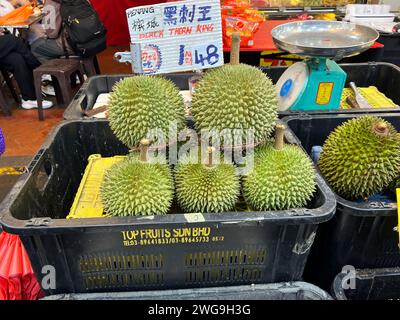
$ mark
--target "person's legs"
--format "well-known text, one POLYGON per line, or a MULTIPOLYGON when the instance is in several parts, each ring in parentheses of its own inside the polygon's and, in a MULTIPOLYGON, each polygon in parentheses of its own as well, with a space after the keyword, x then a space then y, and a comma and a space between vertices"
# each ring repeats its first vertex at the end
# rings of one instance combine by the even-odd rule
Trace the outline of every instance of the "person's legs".
MULTIPOLYGON (((37 108, 37 104, 35 90, 34 86, 33 73, 32 69, 27 65, 26 61, 22 55, 16 52, 11 52, 6 56, 5 56, 0 59, 0 63, 5 69, 13 74, 19 86, 22 98, 22 108, 27 109, 37 108)), ((43 99, 43 109, 47 109, 53 106, 52 102, 43 99)))
POLYGON ((32 69, 27 65, 25 60, 23 56, 16 52, 11 52, 5 56, 0 59, 0 63, 5 69, 13 74, 17 82, 20 89, 23 100, 36 100, 35 89, 33 83, 33 76, 32 69))
POLYGON ((40 62, 36 59, 22 39, 16 37, 10 34, 5 34, 7 35, 0 36, 0 59, 7 56, 12 52, 15 52, 21 55, 24 59, 27 66, 32 70, 39 66, 40 62))
POLYGON ((42 63, 43 63, 49 60, 59 58, 64 55, 64 50, 58 46, 58 45, 56 41, 57 40, 51 39, 40 38, 31 44, 31 50, 34 56, 42 63))

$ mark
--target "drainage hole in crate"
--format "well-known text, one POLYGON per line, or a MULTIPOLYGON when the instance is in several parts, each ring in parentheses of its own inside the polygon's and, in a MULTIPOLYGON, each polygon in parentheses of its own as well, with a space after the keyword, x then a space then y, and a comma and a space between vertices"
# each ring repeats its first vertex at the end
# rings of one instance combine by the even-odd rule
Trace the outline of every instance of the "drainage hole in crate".
POLYGON ((89 255, 84 255, 80 257, 79 262, 80 271, 84 273, 108 271, 140 270, 155 269, 159 269, 159 270, 163 268, 163 257, 161 254, 145 255, 139 255, 141 254, 133 255, 111 254, 91 254, 89 255))
POLYGON ((39 170, 36 176, 36 187, 40 192, 44 191, 49 181, 49 177, 51 176, 52 172, 52 164, 50 160, 46 159, 43 164, 41 168, 39 170))
POLYGON ((193 284, 216 283, 253 282, 262 281, 262 268, 258 267, 235 267, 237 268, 215 269, 199 270, 195 270, 187 271, 185 277, 187 284, 193 284))
POLYGON ((202 283, 219 282, 245 282, 258 281, 262 279, 262 272, 266 259, 266 248, 252 248, 250 249, 237 249, 214 251, 186 253, 185 258, 185 267, 188 268, 185 272, 185 277, 186 283, 194 283, 198 284, 202 283))
POLYGON ((198 252, 194 252, 185 254, 185 267, 212 266, 239 265, 264 264, 266 256, 266 248, 257 248, 255 249, 240 249, 222 250, 216 251, 198 252))
POLYGON ((151 287, 155 286, 156 287, 163 286, 164 282, 164 276, 162 272, 135 272, 128 273, 117 273, 109 272, 88 274, 83 276, 83 282, 87 290, 110 289, 123 289, 146 286, 151 287))

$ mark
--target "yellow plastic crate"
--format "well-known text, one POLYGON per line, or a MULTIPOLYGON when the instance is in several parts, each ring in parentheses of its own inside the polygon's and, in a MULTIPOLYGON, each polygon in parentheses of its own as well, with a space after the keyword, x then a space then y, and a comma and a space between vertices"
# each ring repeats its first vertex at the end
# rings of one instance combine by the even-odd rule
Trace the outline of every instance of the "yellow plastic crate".
MULTIPOLYGON (((398 108, 399 106, 393 102, 390 98, 387 97, 382 93, 374 86, 366 87, 359 88, 363 96, 368 102, 372 108, 398 108)), ((354 93, 352 89, 346 87, 343 91, 341 101, 341 109, 351 109, 351 107, 346 101, 346 97, 350 96, 354 97, 354 93)))
POLYGON ((94 154, 89 156, 88 160, 88 164, 86 168, 72 206, 67 219, 76 218, 90 218, 107 217, 103 212, 103 207, 100 192, 100 187, 104 177, 105 171, 114 164, 123 160, 126 159, 126 156, 118 156, 102 158, 100 154, 94 154))

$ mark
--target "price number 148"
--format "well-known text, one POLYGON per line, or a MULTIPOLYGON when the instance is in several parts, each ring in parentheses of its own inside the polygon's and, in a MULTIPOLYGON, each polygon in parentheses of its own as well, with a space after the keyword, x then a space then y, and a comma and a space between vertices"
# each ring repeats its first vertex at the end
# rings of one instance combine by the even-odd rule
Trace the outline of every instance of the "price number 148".
POLYGON ((197 46, 193 48, 193 61, 194 65, 206 66, 208 65, 212 66, 219 62, 219 57, 218 50, 217 46, 211 44, 209 45, 205 45, 197 46))

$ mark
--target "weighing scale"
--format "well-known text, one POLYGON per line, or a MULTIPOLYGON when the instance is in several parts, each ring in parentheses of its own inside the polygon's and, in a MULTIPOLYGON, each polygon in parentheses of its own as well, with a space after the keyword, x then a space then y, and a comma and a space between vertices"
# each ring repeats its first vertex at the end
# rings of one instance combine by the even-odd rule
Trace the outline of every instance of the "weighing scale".
POLYGON ((356 55, 370 48, 380 35, 377 31, 368 27, 347 22, 316 20, 309 20, 286 23, 278 26, 271 30, 273 41, 278 49, 294 54, 307 57, 304 61, 295 63, 286 70, 276 84, 279 102, 278 111, 334 110, 339 109, 343 89, 345 85, 347 75, 336 62, 342 58, 356 55))

